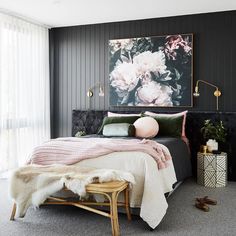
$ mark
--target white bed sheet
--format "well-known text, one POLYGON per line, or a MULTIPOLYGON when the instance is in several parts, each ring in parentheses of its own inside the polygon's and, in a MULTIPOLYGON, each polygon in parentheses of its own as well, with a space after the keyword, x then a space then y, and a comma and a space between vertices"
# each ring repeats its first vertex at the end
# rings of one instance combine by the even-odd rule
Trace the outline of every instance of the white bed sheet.
POLYGON ((150 227, 154 228, 160 223, 166 212, 168 205, 164 194, 173 190, 172 185, 177 181, 172 161, 169 167, 164 169, 158 170, 156 161, 149 155, 145 153, 139 152, 114 152, 107 155, 102 156, 97 158, 84 160, 74 165, 93 167, 98 168, 109 168, 119 170, 128 171, 133 174, 135 178, 136 184, 132 186, 130 197, 130 207, 140 207, 140 215, 143 220, 148 223, 150 227))

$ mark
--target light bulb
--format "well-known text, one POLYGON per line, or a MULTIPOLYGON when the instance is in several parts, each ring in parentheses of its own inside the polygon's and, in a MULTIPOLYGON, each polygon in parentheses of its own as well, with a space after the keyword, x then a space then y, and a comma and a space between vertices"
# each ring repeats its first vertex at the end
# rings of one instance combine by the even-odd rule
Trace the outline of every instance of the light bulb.
POLYGON ((99 90, 99 96, 102 97, 104 96, 104 91, 102 87, 100 85, 99 90))

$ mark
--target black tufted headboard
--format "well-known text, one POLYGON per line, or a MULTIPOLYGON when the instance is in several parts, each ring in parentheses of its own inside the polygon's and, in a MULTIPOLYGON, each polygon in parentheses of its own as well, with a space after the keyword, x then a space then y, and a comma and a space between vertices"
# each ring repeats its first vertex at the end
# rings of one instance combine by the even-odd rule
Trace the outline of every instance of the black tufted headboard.
MULTIPOLYGON (((92 134, 97 133, 97 132, 101 125, 104 117, 107 116, 107 112, 109 111, 102 111, 86 110, 88 111, 73 110, 72 119, 72 136, 76 136, 74 135, 79 131, 85 131, 86 134, 92 134)), ((126 114, 128 113, 129 114, 136 113, 137 115, 137 111, 123 111, 118 113, 126 114)))
POLYGON ((72 136, 76 136, 74 135, 79 131, 85 131, 86 134, 92 134, 97 133, 98 130, 102 123, 104 117, 106 116, 107 112, 108 111, 90 111, 92 110, 87 111, 73 110, 72 117, 72 136))
MULTIPOLYGON (((236 139, 236 112, 189 112, 187 116, 186 127, 186 134, 189 140, 192 156, 193 174, 196 175, 196 155, 201 143, 201 138, 200 129, 205 119, 222 120, 225 124, 228 130, 227 142, 223 148, 228 154, 228 174, 229 180, 233 180, 236 181, 236 147, 235 143, 236 139)), ((107 111, 97 111, 91 110, 85 111, 77 110, 73 110, 72 119, 72 137, 79 131, 84 131, 88 134, 93 134, 97 132, 102 123, 103 118, 107 115, 107 111)), ((137 113, 137 111, 119 111, 119 113, 137 113)))

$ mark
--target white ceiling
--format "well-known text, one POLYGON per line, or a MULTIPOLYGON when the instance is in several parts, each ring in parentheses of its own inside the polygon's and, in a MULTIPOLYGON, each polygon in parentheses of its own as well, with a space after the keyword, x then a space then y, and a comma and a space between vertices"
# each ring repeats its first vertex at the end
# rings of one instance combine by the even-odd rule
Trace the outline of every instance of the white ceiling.
POLYGON ((42 24, 52 27, 79 25, 101 23, 131 20, 152 18, 181 15, 201 13, 221 11, 232 10, 236 10, 236 0, 159 0, 0 0, 0 11, 5 12, 42 24))

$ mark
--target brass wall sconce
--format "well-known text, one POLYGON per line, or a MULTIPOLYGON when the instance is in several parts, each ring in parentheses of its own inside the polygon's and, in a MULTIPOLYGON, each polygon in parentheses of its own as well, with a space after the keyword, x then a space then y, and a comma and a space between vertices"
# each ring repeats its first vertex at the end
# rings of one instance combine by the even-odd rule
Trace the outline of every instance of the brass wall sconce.
POLYGON ((104 87, 100 85, 102 84, 98 83, 96 84, 92 87, 88 89, 87 93, 87 97, 91 98, 92 97, 93 97, 94 92, 93 91, 95 88, 99 86, 99 94, 97 94, 101 97, 105 96, 104 95, 104 87))
POLYGON ((199 83, 201 82, 215 88, 216 90, 214 91, 214 95, 216 98, 216 109, 218 112, 219 106, 218 98, 221 96, 221 92, 217 86, 215 86, 215 85, 203 80, 197 80, 195 88, 195 92, 193 94, 194 97, 198 97, 200 96, 199 89, 199 83))
POLYGON ((93 96, 93 92, 92 89, 89 88, 87 92, 87 97, 92 97, 93 96))

